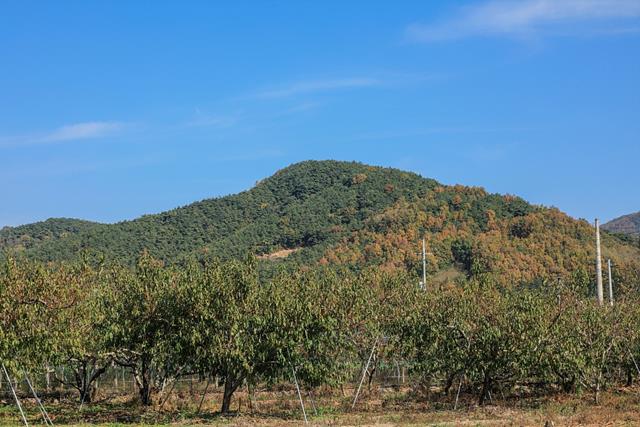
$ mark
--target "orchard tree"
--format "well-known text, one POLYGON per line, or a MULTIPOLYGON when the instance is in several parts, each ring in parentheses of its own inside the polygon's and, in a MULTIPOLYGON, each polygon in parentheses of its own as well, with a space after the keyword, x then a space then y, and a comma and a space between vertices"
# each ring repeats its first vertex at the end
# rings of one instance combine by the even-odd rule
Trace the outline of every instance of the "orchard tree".
POLYGON ((101 292, 103 291, 103 265, 91 266, 85 258, 81 263, 61 270, 50 282, 52 286, 63 288, 71 303, 61 312, 56 325, 57 335, 55 356, 52 361, 56 364, 61 364, 72 371, 71 381, 57 376, 59 382, 72 386, 78 391, 80 401, 84 403, 93 402, 96 390, 95 383, 103 375, 112 363, 112 359, 105 344, 105 336, 100 332, 105 320, 105 314, 100 303, 101 292))
POLYGON ((494 388, 509 388, 519 381, 529 378, 533 368, 536 364, 540 344, 544 335, 544 320, 546 316, 544 300, 537 295, 524 289, 500 293, 494 289, 479 289, 471 302, 477 311, 477 316, 469 332, 470 345, 466 373, 471 380, 481 385, 478 404, 483 405, 494 388))
POLYGON ((437 292, 424 292, 420 294, 415 307, 402 318, 398 318, 395 326, 401 352, 405 359, 411 361, 411 371, 418 373, 423 384, 429 385, 432 378, 439 376, 445 376, 445 393, 449 390, 455 379, 464 377, 469 363, 471 342, 470 337, 471 326, 477 315, 464 288, 453 287, 441 289, 437 292))
POLYGON ((189 354, 195 368, 203 375, 216 376, 224 382, 224 389, 221 412, 228 413, 233 394, 251 375, 256 375, 257 348, 262 338, 256 328, 264 321, 260 317, 259 285, 254 260, 250 258, 246 262, 231 261, 224 263, 208 262, 197 279, 189 282, 189 292, 177 299, 191 308, 190 313, 186 313, 188 319, 183 319, 191 328, 187 334, 189 349, 185 354, 189 354))
POLYGON ((181 350, 174 345, 180 333, 176 328, 176 295, 178 274, 150 256, 145 252, 141 257, 134 272, 121 268, 112 268, 107 273, 100 297, 99 311, 104 314, 97 326, 98 332, 104 336, 105 343, 116 363, 131 370, 137 385, 141 402, 145 405, 151 405, 153 393, 158 391, 163 383, 180 372, 180 368, 175 362, 178 358, 175 354, 181 350))
POLYGON ((579 315, 574 318, 572 330, 577 336, 578 347, 576 369, 578 380, 581 385, 593 392, 594 402, 598 404, 601 391, 612 378, 614 368, 623 356, 627 356, 625 335, 629 326, 637 328, 639 325, 627 325, 626 313, 621 310, 622 306, 611 307, 598 305, 593 301, 583 301, 580 307, 579 315))
POLYGON ((322 269, 318 271, 308 271, 291 274, 285 273, 278 276, 261 287, 260 292, 261 307, 265 308, 261 317, 263 323, 259 327, 264 340, 260 343, 258 353, 262 359, 261 375, 265 378, 291 378, 294 370, 298 381, 309 387, 317 387, 324 384, 335 385, 344 380, 345 366, 348 353, 344 351, 349 347, 349 329, 344 302, 342 291, 343 283, 338 275, 322 269))
POLYGON ((55 328, 57 318, 65 307, 69 304, 63 281, 59 280, 62 270, 50 270, 43 265, 22 260, 18 262, 15 258, 7 257, 0 269, 0 295, 4 296, 0 301, 0 360, 9 370, 25 369, 30 370, 42 368, 53 355, 57 338, 61 332, 55 328))
POLYGON ((367 383, 370 388, 380 360, 394 356, 398 343, 395 326, 414 312, 418 296, 425 295, 412 276, 398 272, 390 272, 367 269, 366 271, 351 275, 347 275, 349 281, 341 280, 346 288, 342 295, 346 310, 345 319, 345 327, 349 335, 350 347, 356 355, 359 366, 364 368, 371 357, 371 362, 367 373, 367 383))

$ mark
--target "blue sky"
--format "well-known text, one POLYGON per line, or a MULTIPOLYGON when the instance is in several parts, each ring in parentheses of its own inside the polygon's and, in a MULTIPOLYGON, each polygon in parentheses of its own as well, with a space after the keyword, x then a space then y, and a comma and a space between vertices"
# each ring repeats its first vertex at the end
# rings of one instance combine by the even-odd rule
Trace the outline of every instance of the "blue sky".
POLYGON ((306 159, 353 160, 411 170, 445 183, 483 186, 492 192, 517 194, 537 204, 554 205, 576 217, 608 219, 640 209, 640 2, 636 0, 484 1, 331 2, 33 2, 0 2, 0 225, 15 225, 53 217, 73 217, 112 222, 157 212, 205 198, 241 191, 286 165, 306 159))

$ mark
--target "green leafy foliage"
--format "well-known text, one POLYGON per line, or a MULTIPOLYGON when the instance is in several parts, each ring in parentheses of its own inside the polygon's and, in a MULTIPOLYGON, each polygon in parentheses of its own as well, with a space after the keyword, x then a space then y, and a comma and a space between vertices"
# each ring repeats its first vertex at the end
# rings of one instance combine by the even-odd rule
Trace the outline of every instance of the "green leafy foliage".
MULTIPOLYGON (((192 257, 242 260, 249 253, 257 257, 262 276, 273 276, 283 263, 294 272, 299 266, 340 265, 356 271, 369 267, 419 274, 422 266, 419 253, 419 242, 426 237, 428 249, 427 269, 429 281, 437 283, 453 281, 461 275, 507 286, 536 282, 540 284, 569 279, 579 268, 590 272, 594 256, 592 227, 585 221, 575 220, 557 210, 534 206, 515 196, 490 194, 480 188, 440 185, 435 181, 399 170, 338 161, 308 161, 289 166, 257 184, 254 188, 236 195, 206 200, 167 212, 111 225, 68 220, 53 220, 0 231, 0 247, 33 259, 45 261, 73 260, 86 251, 99 254, 107 260, 133 266, 142 250, 168 264, 184 264, 192 257)), ((617 274, 627 275, 640 269, 640 248, 631 237, 604 233, 604 256, 614 262, 617 274)))
POLYGON ((0 358, 11 370, 38 369, 50 364, 72 368, 81 402, 91 403, 95 381, 109 363, 119 364, 134 373, 142 404, 150 405, 166 385, 189 373, 220 380, 225 384, 221 412, 229 412, 232 396, 240 386, 291 380, 293 372, 303 388, 340 385, 351 380, 350 375, 373 357, 367 377, 373 378, 379 360, 404 360, 428 394, 433 383, 441 383, 446 393, 456 381, 483 404, 497 392, 508 393, 523 387, 540 392, 589 390, 597 401, 603 387, 633 378, 636 360, 640 360, 640 277, 630 276, 626 291, 619 294, 615 306, 597 306, 588 288, 589 277, 579 270, 568 282, 556 282, 543 287, 537 285, 502 287, 486 278, 459 279, 457 284, 429 285, 427 292, 418 287, 414 278, 403 272, 331 268, 303 269, 293 273, 283 270, 269 279, 260 279, 254 256, 241 261, 192 261, 182 265, 166 265, 144 252, 133 269, 115 264, 83 262, 71 265, 44 264, 7 259, 0 270, 0 287, 7 296, 0 305, 0 358))
POLYGON ((11 369, 40 369, 50 364, 71 368, 81 402, 91 403, 96 379, 113 362, 133 372, 142 404, 149 405, 169 383, 188 373, 217 379, 225 384, 221 412, 228 412, 233 394, 240 386, 289 380, 294 371, 303 388, 342 385, 374 355, 368 374, 370 383, 380 359, 403 360, 418 376, 425 392, 437 381, 447 392, 455 380, 483 404, 497 391, 508 392, 524 386, 542 391, 588 389, 597 397, 602 387, 632 375, 640 352, 639 322, 640 250, 626 238, 604 233, 603 256, 613 259, 616 307, 598 307, 593 304, 593 227, 554 210, 530 205, 518 197, 491 195, 479 188, 450 187, 401 171, 340 162, 304 162, 285 169, 245 193, 201 202, 171 211, 109 226, 72 220, 54 220, 0 231, 0 245, 20 256, 3 256, 0 278, 0 316, 0 359, 11 369), (422 267, 418 242, 426 239, 427 292, 420 291, 416 281, 422 267), (285 252, 284 263, 264 255, 285 252))
POLYGON ((285 248, 306 248, 293 256, 298 260, 319 258, 324 248, 361 226, 366 219, 402 198, 411 199, 435 187, 436 182, 411 173, 353 163, 330 161, 309 161, 293 165, 260 182, 250 190, 236 195, 206 200, 156 215, 148 215, 135 220, 110 225, 68 220, 53 220, 0 230, 0 248, 18 250, 33 258, 46 261, 75 259, 81 250, 88 249, 104 254, 108 260, 115 260, 132 265, 143 250, 147 250, 152 256, 172 263, 196 254, 205 253, 223 258, 241 258, 247 253, 262 254, 285 248))

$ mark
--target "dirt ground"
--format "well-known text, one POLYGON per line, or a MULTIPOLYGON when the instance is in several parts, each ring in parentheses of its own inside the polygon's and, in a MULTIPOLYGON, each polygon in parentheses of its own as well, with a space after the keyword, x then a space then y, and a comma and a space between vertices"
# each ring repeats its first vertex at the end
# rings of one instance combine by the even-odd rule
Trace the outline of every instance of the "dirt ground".
MULTIPOLYGON (((309 422, 312 426, 614 426, 640 426, 640 388, 620 388, 602 393, 600 404, 595 405, 590 395, 564 395, 503 399, 482 407, 477 406, 474 396, 461 396, 456 409, 453 397, 432 396, 428 399, 420 398, 405 390, 388 390, 364 395, 355 408, 351 409, 352 393, 328 392, 305 396, 304 400, 309 422)), ((254 392, 251 399, 246 391, 237 392, 232 405, 233 415, 222 416, 217 413, 220 397, 219 391, 209 392, 202 402, 202 409, 197 411, 203 394, 183 390, 169 395, 166 400, 161 396, 156 398, 156 405, 151 408, 142 408, 133 396, 100 396, 96 402, 81 407, 71 398, 45 398, 45 405, 55 425, 168 425, 185 426, 189 425, 212 426, 292 426, 305 424, 297 395, 291 390, 254 392)), ((20 416, 13 402, 5 397, 0 403, 0 425, 21 425, 20 416)), ((23 403, 30 425, 44 425, 35 402, 25 398, 23 403)))

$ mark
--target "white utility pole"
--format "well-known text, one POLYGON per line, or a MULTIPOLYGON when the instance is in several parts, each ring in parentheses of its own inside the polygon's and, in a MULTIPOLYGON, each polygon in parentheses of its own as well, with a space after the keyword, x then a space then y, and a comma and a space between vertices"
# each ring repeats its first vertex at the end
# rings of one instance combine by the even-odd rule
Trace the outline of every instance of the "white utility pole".
POLYGON ((612 274, 611 259, 608 259, 608 284, 609 302, 612 307, 613 305, 613 287, 612 274))
POLYGON ((596 235, 596 282, 597 300, 599 305, 603 305, 603 299, 604 301, 603 292, 602 266, 601 255, 600 229, 599 221, 596 217, 595 221, 596 235))
POLYGON ((422 244, 422 285, 423 289, 426 289, 426 242, 424 238, 423 237, 422 244))

